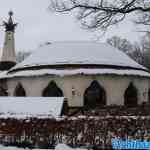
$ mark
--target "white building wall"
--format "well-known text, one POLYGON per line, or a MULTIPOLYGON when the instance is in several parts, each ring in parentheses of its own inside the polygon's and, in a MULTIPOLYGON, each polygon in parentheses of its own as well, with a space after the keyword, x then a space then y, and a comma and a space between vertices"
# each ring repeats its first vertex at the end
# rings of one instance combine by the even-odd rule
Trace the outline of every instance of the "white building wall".
POLYGON ((54 80, 59 88, 63 91, 64 95, 68 100, 69 105, 74 107, 79 106, 83 106, 83 98, 85 90, 88 88, 93 80, 97 80, 100 84, 105 90, 106 91, 107 105, 115 104, 119 105, 123 105, 124 103, 124 93, 131 81, 134 84, 138 91, 138 102, 139 104, 143 102, 148 101, 148 90, 150 87, 150 79, 146 78, 139 77, 125 76, 105 75, 98 76, 84 76, 78 75, 74 76, 70 76, 60 77, 52 76, 34 77, 18 78, 8 79, 7 83, 8 85, 8 92, 10 96, 13 96, 16 85, 20 82, 23 86, 26 92, 27 96, 42 96, 42 92, 43 90, 48 84, 51 80, 54 80))

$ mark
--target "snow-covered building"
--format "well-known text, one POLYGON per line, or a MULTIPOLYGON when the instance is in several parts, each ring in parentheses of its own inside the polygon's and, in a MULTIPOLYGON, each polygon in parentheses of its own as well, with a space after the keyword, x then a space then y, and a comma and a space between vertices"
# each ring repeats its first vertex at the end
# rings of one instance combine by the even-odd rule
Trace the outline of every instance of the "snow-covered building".
MULTIPOLYGON (((4 65, 9 62, 13 62, 14 66, 8 67, 5 70, 2 66, 3 70, 0 75, 1 85, 1 89, 0 91, 1 95, 16 96, 38 97, 42 96, 55 97, 66 97, 67 100, 70 107, 96 106, 107 105, 121 105, 134 106, 150 100, 150 74, 148 69, 139 64, 130 58, 125 54, 117 49, 107 44, 96 42, 87 41, 87 42, 80 41, 70 42, 53 42, 41 47, 33 52, 29 57, 22 62, 15 65, 15 61, 14 40, 14 29, 16 25, 12 21, 8 21, 7 26, 5 23, 6 31, 6 37, 10 34, 9 38, 5 38, 5 45, 2 52, 6 56, 1 59, 0 60, 4 65), (10 25, 14 27, 12 28, 7 29, 10 25), (7 59, 11 56, 12 59, 7 59)), ((12 19, 10 13, 10 18, 12 19)))

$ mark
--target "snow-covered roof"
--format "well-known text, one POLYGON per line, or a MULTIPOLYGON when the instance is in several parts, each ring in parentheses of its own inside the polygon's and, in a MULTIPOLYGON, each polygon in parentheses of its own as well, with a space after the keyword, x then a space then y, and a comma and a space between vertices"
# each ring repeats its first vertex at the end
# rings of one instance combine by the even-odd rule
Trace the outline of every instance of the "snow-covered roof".
POLYGON ((73 64, 80 64, 85 65, 83 64, 90 65, 88 64, 97 65, 106 65, 113 66, 130 67, 140 69, 146 69, 146 68, 140 65, 130 58, 125 54, 119 50, 105 43, 93 42, 88 41, 88 42, 83 41, 77 42, 69 41, 71 42, 54 42, 54 43, 43 46, 36 50, 26 59, 22 62, 16 65, 12 70, 22 68, 38 66, 49 65, 61 65, 68 64, 66 65, 73 64))
POLYGON ((0 118, 14 118, 21 119, 33 117, 40 118, 56 118, 60 117, 63 107, 64 98, 62 97, 0 97, 0 118))
POLYGON ((56 42, 43 46, 36 50, 27 58, 22 62, 18 64, 7 72, 0 72, 0 79, 4 78, 23 77, 37 76, 50 75, 64 76, 75 75, 100 75, 104 74, 111 75, 109 74, 119 75, 129 75, 146 77, 150 77, 150 74, 147 69, 133 60, 123 52, 105 43, 91 42, 90 41, 86 42, 82 41, 78 42, 70 42, 56 42), (70 64, 70 69, 69 67, 70 64))

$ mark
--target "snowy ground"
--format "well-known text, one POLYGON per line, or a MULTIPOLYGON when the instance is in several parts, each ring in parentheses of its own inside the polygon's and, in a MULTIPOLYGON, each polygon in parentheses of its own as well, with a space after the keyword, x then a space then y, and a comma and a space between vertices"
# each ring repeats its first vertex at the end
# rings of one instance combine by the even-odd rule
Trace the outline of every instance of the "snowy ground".
MULTIPOLYGON (((68 146, 64 144, 58 144, 55 149, 56 150, 87 150, 85 149, 78 149, 80 148, 75 149, 71 148, 68 146)), ((26 149, 13 147, 5 147, 1 145, 0 146, 0 150, 31 150, 27 148, 26 149)), ((34 149, 35 150, 39 150, 41 149, 34 149)), ((44 150, 45 149, 43 149, 40 150, 44 150)), ((50 150, 49 148, 48 150, 50 150)), ((33 150, 33 149, 32 149, 32 150, 33 150)))

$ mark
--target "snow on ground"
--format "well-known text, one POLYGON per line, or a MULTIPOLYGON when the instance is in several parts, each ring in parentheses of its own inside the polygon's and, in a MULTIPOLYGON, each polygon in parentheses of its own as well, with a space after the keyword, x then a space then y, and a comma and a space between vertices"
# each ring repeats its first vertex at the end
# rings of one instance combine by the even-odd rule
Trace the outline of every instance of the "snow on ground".
MULTIPOLYGON (((86 149, 80 149, 80 148, 73 149, 73 148, 70 147, 64 144, 59 144, 56 146, 55 150, 86 150, 86 149)), ((26 149, 23 148, 17 148, 17 147, 4 147, 4 146, 0 145, 0 150, 31 150, 27 148, 26 149)), ((44 149, 32 149, 32 150, 44 150, 44 149)), ((47 150, 51 150, 51 149, 47 149, 47 150)), ((45 149, 46 150, 46 149, 45 149)))
POLYGON ((60 117, 62 110, 64 98, 62 97, 0 97, 0 118, 13 118, 22 119, 31 117, 42 118, 56 118, 60 117))
MULTIPOLYGON (((31 150, 27 148, 26 149, 22 148, 12 147, 7 146, 9 147, 5 147, 1 145, 0 146, 0 150, 31 150)), ((39 149, 33 149, 36 150, 41 150, 39 149)), ((44 150, 43 148, 42 150, 44 150)))
MULTIPOLYGON (((0 150, 31 150, 27 148, 24 149, 24 148, 11 147, 7 146, 9 147, 5 147, 1 145, 0 145, 0 150)), ((43 149, 31 149, 34 150, 45 150, 43 149)), ((50 150, 49 148, 48 150, 50 150)), ((59 148, 59 150, 60 150, 60 149, 59 148)))
POLYGON ((77 148, 75 149, 71 148, 68 146, 64 144, 58 144, 55 149, 56 150, 85 150, 87 149, 83 149, 77 148))

